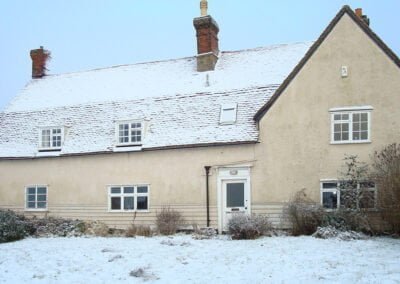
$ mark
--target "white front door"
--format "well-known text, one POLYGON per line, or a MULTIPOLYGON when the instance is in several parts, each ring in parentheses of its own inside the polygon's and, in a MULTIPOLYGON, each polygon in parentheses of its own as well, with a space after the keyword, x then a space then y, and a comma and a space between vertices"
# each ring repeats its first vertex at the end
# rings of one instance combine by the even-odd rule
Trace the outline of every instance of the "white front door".
POLYGON ((247 179, 234 179, 230 180, 222 180, 222 214, 222 219, 223 231, 226 231, 228 222, 233 214, 244 214, 249 213, 249 188, 247 179))

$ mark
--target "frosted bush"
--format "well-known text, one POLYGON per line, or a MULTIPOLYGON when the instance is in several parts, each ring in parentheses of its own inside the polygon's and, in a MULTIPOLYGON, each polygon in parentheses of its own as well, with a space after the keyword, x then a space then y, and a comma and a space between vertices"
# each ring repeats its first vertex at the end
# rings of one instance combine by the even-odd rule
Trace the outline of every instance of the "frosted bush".
POLYGON ((228 232, 232 235, 232 239, 255 239, 265 234, 271 230, 272 226, 267 216, 263 215, 259 215, 253 214, 254 215, 242 214, 234 214, 228 222, 228 232))

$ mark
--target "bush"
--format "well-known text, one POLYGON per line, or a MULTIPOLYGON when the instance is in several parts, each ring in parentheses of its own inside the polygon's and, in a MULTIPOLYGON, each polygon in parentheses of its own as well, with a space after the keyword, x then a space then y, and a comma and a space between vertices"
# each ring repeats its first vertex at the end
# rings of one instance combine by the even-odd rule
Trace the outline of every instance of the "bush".
POLYGON ((143 236, 148 237, 152 235, 152 231, 150 227, 151 226, 137 225, 132 224, 127 230, 126 229, 125 236, 128 237, 143 236))
POLYGON ((180 226, 184 225, 184 220, 181 213, 169 207, 163 207, 161 211, 157 213, 156 218, 156 225, 159 232, 160 233, 164 235, 168 235, 175 234, 180 226))
POLYGON ((24 238, 29 235, 33 232, 33 227, 27 221, 23 215, 16 214, 16 213, 10 210, 0 210, 0 243, 5 242, 9 242, 19 240, 24 238))
POLYGON ((361 213, 358 211, 349 210, 345 209, 339 209, 332 212, 326 212, 323 218, 323 226, 332 227, 338 230, 343 231, 349 231, 362 232, 366 234, 372 234, 372 230, 370 224, 369 219, 366 214, 361 213))
POLYGON ((306 195, 305 189, 302 189, 293 196, 284 210, 285 215, 292 227, 292 233, 294 236, 303 235, 309 235, 313 234, 322 223, 324 218, 325 212, 321 206, 317 204, 306 195))
POLYGON ((228 232, 232 235, 232 239, 255 239, 261 236, 266 234, 267 232, 271 230, 272 226, 267 216, 262 215, 258 215, 252 214, 254 215, 242 214, 234 214, 228 222, 228 232))
POLYGON ((378 186, 378 209, 380 210, 383 220, 389 225, 390 233, 400 234, 400 144, 395 143, 385 147, 385 148, 380 151, 375 152, 373 156, 372 171, 371 176, 378 186))

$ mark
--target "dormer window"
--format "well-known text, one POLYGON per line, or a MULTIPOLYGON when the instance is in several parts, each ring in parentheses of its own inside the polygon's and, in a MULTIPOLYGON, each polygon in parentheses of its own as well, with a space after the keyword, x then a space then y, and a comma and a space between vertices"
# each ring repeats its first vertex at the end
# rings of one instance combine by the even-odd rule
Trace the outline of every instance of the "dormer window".
POLYGON ((41 128, 39 132, 39 151, 53 151, 61 150, 62 145, 64 141, 64 127, 44 127, 46 128, 41 128))
POLYGON ((143 131, 143 123, 140 121, 120 121, 116 123, 116 132, 117 146, 142 145, 143 131))
POLYGON ((220 120, 220 124, 233 124, 236 122, 237 114, 237 104, 235 103, 227 103, 229 104, 225 104, 221 105, 220 120))

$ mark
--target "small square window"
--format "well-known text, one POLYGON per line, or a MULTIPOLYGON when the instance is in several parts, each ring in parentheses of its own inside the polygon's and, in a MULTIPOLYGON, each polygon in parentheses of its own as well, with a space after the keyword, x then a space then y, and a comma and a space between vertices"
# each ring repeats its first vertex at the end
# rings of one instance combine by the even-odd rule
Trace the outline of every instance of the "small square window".
POLYGON ((47 203, 48 199, 47 196, 48 190, 46 186, 27 186, 25 190, 26 198, 26 202, 25 209, 28 210, 42 210, 47 209, 47 203))
POLYGON ((64 138, 64 128, 62 127, 51 127, 47 128, 43 128, 40 130, 39 139, 39 150, 42 151, 61 150, 64 138))
POLYGON ((126 121, 128 122, 118 122, 117 125, 116 129, 117 141, 117 146, 141 145, 143 136, 142 122, 130 122, 126 121))

